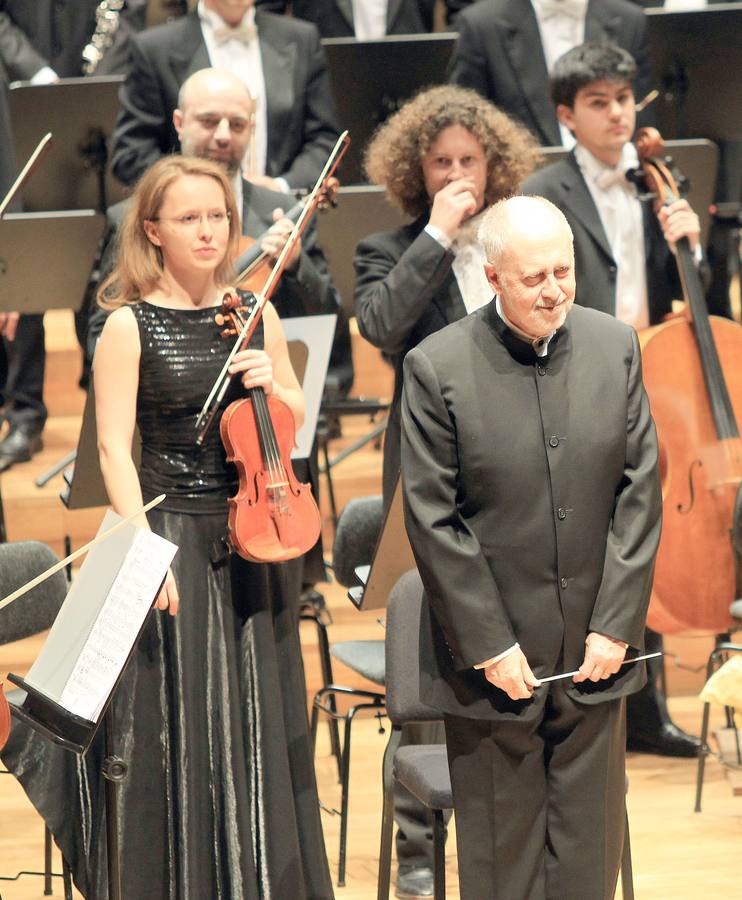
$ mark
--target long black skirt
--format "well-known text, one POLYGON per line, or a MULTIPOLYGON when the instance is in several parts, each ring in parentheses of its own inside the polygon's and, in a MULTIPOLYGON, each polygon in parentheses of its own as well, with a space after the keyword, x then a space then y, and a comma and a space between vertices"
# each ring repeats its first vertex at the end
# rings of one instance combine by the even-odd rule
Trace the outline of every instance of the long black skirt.
MULTIPOLYGON (((248 564, 234 555, 220 564, 211 563, 212 543, 225 533, 225 516, 191 516, 154 510, 149 516, 153 530, 180 546, 173 565, 182 605, 176 617, 153 611, 114 699, 116 750, 129 767, 119 800, 123 897, 139 900, 323 900, 333 897, 323 840, 306 713, 306 695, 297 623, 301 562, 269 565, 248 564)), ((18 723, 2 756, 46 821, 71 868, 76 886, 88 900, 107 899, 102 729, 84 759, 51 744, 18 723)))

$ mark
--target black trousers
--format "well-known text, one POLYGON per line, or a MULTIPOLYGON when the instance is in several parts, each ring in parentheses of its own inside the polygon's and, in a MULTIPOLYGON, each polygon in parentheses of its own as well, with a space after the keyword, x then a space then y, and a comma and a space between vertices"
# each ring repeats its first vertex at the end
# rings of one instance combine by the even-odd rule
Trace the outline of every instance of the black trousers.
POLYGON ((0 378, 4 377, 1 384, 5 406, 5 414, 11 425, 25 424, 41 432, 47 417, 47 411, 43 399, 44 374, 45 370, 45 335, 42 314, 20 316, 15 339, 11 341, 4 340, 5 362, 5 371, 0 371, 0 378))
POLYGON ((572 701, 559 682, 551 683, 542 717, 533 721, 505 719, 483 721, 446 715, 445 725, 454 802, 461 900, 609 900, 613 898, 619 874, 625 828, 625 703, 620 699, 589 706, 572 701))

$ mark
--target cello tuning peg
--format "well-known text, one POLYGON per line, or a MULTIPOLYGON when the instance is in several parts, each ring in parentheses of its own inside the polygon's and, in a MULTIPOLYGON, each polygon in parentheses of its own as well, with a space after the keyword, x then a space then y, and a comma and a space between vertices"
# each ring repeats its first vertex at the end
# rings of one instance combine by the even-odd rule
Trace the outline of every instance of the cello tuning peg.
POLYGON ((217 313, 214 318, 217 325, 221 327, 225 324, 226 318, 222 313, 217 313))

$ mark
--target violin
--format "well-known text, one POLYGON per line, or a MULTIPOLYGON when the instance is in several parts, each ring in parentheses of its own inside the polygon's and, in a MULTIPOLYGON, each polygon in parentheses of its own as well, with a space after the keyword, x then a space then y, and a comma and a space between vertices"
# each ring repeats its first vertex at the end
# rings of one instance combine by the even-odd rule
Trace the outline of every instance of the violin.
MULTIPOLYGON (((656 563, 653 592, 647 620, 650 627, 664 634, 687 630, 718 635, 729 631, 732 623, 729 607, 740 591, 742 539, 742 446, 738 424, 742 409, 742 327, 733 321, 708 314, 703 290, 687 237, 676 244, 676 258, 686 303, 684 314, 640 332, 644 380, 658 434, 660 471, 663 499, 663 529, 656 563)), ((662 137, 653 129, 641 129, 636 143, 642 167, 635 175, 653 199, 655 212, 680 198, 677 180, 663 156, 662 137)))
MULTIPOLYGON (((257 387, 249 390, 248 396, 230 404, 221 417, 220 432, 229 460, 236 465, 240 480, 239 490, 229 501, 229 541, 235 551, 248 560, 258 562, 279 562, 294 558, 307 552, 318 541, 321 525, 320 514, 308 485, 300 483, 293 472, 290 456, 295 440, 293 415, 286 404, 257 387)), ((347 130, 339 138, 317 182, 298 215, 292 234, 285 244, 252 308, 246 317, 238 293, 230 291, 225 294, 217 323, 226 326, 225 336, 236 335, 234 344, 215 383, 212 388, 196 421, 197 444, 202 444, 215 419, 232 378, 228 370, 237 352, 247 346, 296 242, 321 198, 327 196, 327 186, 350 143, 347 130)))
MULTIPOLYGON (((273 260, 262 248, 263 240, 267 234, 267 230, 257 238, 242 236, 240 240, 239 254, 233 264, 235 271, 239 273, 236 279, 236 285, 241 289, 257 293, 263 290, 273 267, 273 260)), ((323 210, 336 205, 338 192, 340 184, 337 178, 330 177, 322 186, 316 199, 315 209, 323 210)), ((306 198, 301 198, 283 215, 295 225, 306 206, 306 198)))
MULTIPOLYGON (((285 403, 272 395, 266 395, 262 386, 248 389, 248 396, 232 402, 223 413, 220 423, 220 433, 229 461, 235 464, 239 475, 239 487, 235 496, 228 499, 228 538, 232 547, 243 558, 257 562, 281 562, 301 556, 310 550, 318 540, 321 528, 321 517, 309 485, 298 481, 291 464, 291 451, 295 443, 294 415, 285 403)), ((225 338, 235 335, 243 328, 245 307, 241 305, 242 294, 229 292, 223 297, 221 313, 217 317, 217 324, 226 326, 222 333, 225 338)))

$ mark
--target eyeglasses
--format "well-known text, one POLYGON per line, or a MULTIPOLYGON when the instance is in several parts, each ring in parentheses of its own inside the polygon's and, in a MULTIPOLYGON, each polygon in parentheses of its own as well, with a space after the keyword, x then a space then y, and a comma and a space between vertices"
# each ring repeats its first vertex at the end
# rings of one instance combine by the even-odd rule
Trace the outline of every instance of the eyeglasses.
POLYGON ((185 230, 194 229, 201 226, 205 217, 211 227, 220 227, 230 222, 230 213, 226 210, 214 210, 205 214, 203 213, 197 214, 191 213, 178 217, 155 217, 149 220, 157 223, 159 221, 171 223, 177 227, 185 230))

